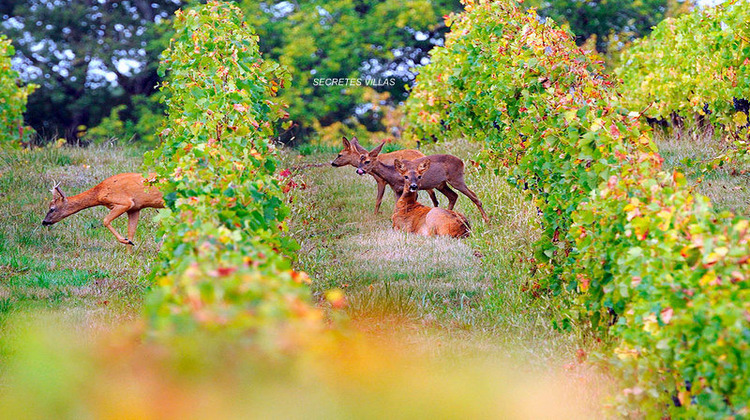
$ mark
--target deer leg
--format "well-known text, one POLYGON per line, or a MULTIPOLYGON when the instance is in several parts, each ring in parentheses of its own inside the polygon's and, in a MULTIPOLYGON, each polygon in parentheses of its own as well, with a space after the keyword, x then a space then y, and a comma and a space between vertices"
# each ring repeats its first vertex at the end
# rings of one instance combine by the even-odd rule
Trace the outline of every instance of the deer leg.
POLYGON ((426 190, 434 206, 435 207, 439 207, 439 204, 436 196, 433 189, 428 189, 426 190))
POLYGON ((376 216, 379 212, 381 204, 385 189, 386 182, 381 178, 375 178, 377 183, 377 195, 375 209, 376 216))
POLYGON ((447 184, 444 184, 437 189, 448 198, 449 202, 447 209, 452 211, 458 198, 458 194, 451 189, 447 184))
MULTIPOLYGON (((135 239, 135 234, 139 219, 140 210, 137 210, 128 212, 128 237, 132 245, 132 240, 135 239)), ((130 247, 131 245, 127 245, 130 247)))
POLYGON ((485 222, 489 222, 489 219, 483 208, 481 203, 476 194, 467 187, 463 179, 461 179, 450 183, 452 186, 465 195, 477 206, 485 222))
POLYGON ((128 208, 124 206, 116 206, 111 209, 109 214, 103 219, 103 223, 106 228, 110 230, 120 243, 128 245, 132 245, 132 241, 128 239, 123 237, 111 226, 111 222, 126 212, 127 212, 128 208))

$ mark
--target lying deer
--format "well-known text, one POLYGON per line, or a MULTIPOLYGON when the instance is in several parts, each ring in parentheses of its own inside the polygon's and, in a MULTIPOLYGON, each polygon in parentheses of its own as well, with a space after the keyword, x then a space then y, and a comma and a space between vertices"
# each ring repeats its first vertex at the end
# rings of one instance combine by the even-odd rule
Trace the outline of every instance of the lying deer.
MULTIPOLYGON (((344 148, 331 163, 332 166, 339 167, 349 165, 354 167, 358 167, 360 155, 368 152, 358 142, 356 136, 350 141, 344 136, 343 141, 344 148)), ((394 160, 396 158, 409 160, 424 157, 424 154, 416 150, 401 150, 383 154, 378 156, 379 160, 389 165, 393 165, 394 160)), ((377 194, 375 210, 375 214, 378 214, 387 182, 379 175, 371 174, 377 183, 377 194)), ((439 204, 433 190, 428 188, 427 192, 436 208, 439 204)), ((401 187, 394 189, 393 185, 390 185, 395 194, 397 200, 401 193, 401 187)))
POLYGON ((396 170, 404 180, 403 192, 396 204, 392 219, 394 229, 429 236, 437 235, 442 236, 450 236, 458 238, 464 238, 469 236, 470 228, 467 218, 463 215, 454 211, 435 207, 431 208, 423 205, 417 201, 417 195, 418 185, 426 171, 430 168, 431 160, 422 158, 418 165, 411 165, 407 162, 396 159, 394 165, 396 170))
MULTIPOLYGON (((452 155, 441 154, 439 155, 432 155, 402 162, 409 169, 415 168, 425 161, 430 161, 429 168, 418 180, 418 189, 436 189, 445 195, 449 200, 448 209, 452 211, 459 195, 448 186, 452 186, 468 197, 478 208, 485 222, 489 220, 477 195, 466 186, 464 179, 464 165, 462 160, 452 155)), ((379 176, 395 190, 400 192, 403 188, 403 177, 396 168, 377 159, 384 143, 377 147, 369 152, 361 154, 357 172, 361 175, 367 173, 379 176)))
POLYGON ((137 225, 139 220, 140 210, 144 208, 164 208, 163 194, 154 187, 145 187, 142 175, 138 173, 121 173, 108 178, 89 190, 68 198, 62 191, 57 183, 52 189, 53 197, 49 210, 42 223, 45 227, 51 225, 84 209, 101 205, 110 209, 110 213, 103 219, 104 226, 111 231, 120 243, 132 246, 137 225), (110 223, 124 213, 128 213, 128 238, 122 237, 110 223))

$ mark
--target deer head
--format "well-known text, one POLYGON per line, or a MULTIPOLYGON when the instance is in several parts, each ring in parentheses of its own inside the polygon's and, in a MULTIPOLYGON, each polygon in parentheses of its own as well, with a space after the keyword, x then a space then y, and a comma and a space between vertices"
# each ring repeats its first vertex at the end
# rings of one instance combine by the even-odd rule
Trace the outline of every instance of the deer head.
POLYGON ((395 168, 400 175, 404 177, 404 188, 409 190, 410 192, 414 192, 419 189, 423 175, 429 168, 431 163, 429 159, 425 158, 422 158, 414 161, 405 161, 397 159, 394 162, 395 168))
POLYGON ((55 183, 53 187, 50 191, 53 195, 53 199, 50 203, 49 210, 41 224, 45 226, 54 224, 69 215, 67 211, 67 205, 68 203, 67 198, 60 188, 60 183, 55 183))
POLYGON ((371 151, 362 153, 359 156, 358 168, 356 172, 360 175, 364 175, 365 173, 369 173, 372 169, 376 162, 377 157, 385 144, 385 142, 383 142, 371 151))
POLYGON ((368 152, 358 143, 358 139, 354 136, 351 141, 344 137, 342 139, 344 148, 330 164, 335 167, 347 166, 345 165, 357 166, 361 152, 362 154, 368 152))

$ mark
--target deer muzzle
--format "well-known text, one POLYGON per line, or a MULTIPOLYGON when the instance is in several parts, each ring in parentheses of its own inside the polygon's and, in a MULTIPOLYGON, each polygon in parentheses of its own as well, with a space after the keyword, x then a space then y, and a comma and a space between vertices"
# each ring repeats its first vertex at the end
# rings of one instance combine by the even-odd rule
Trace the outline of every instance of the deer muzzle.
POLYGON ((364 175, 366 173, 362 168, 358 168, 356 171, 356 173, 360 175, 364 175))
POLYGON ((411 183, 409 189, 411 192, 414 192, 418 190, 418 185, 415 183, 411 183))

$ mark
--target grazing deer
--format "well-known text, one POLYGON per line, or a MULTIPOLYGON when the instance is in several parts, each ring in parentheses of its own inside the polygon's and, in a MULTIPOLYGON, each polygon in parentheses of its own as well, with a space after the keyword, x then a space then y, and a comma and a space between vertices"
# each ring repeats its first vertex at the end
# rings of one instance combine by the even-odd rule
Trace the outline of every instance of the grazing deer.
MULTIPOLYGON (((339 167, 349 165, 354 167, 358 167, 360 155, 368 152, 359 143, 355 136, 350 142, 346 137, 343 137, 343 142, 344 148, 331 163, 332 166, 339 167)), ((394 152, 382 154, 377 158, 389 165, 393 165, 393 161, 397 158, 404 159, 415 159, 425 155, 416 150, 400 150, 394 152)), ((386 183, 383 178, 375 174, 371 174, 377 183, 377 194, 375 210, 375 214, 378 214, 381 204, 385 189, 386 183)), ((436 208, 439 204, 433 190, 428 189, 427 192, 436 208)), ((390 185, 398 200, 402 189, 395 189, 390 185)))
POLYGON ((470 230, 469 222, 465 216, 454 211, 435 207, 431 208, 423 205, 417 201, 418 184, 430 167, 431 163, 430 159, 421 159, 418 165, 410 165, 396 158, 394 162, 395 169, 404 179, 403 192, 396 204, 392 219, 394 229, 429 236, 437 235, 442 236, 450 236, 458 238, 464 238, 469 236, 470 230))
MULTIPOLYGON (((418 178, 418 189, 436 189, 445 195, 449 200, 448 209, 452 211, 459 195, 448 186, 452 186, 468 197, 478 208, 485 222, 490 222, 477 195, 466 186, 464 179, 464 165, 462 160, 452 155, 442 154, 438 155, 432 155, 402 162, 411 172, 423 162, 430 160, 429 170, 418 178)), ((403 177, 396 168, 377 159, 384 143, 369 152, 361 154, 357 172, 361 174, 368 173, 379 176, 396 191, 401 191, 403 187, 403 177)))
POLYGON ((86 208, 102 205, 110 209, 110 213, 103 219, 104 226, 111 231, 120 243, 128 245, 129 249, 132 245, 141 209, 146 208, 164 208, 163 194, 154 187, 145 187, 142 175, 138 173, 121 173, 108 178, 89 190, 68 198, 62 191, 57 183, 52 189, 53 197, 49 210, 42 223, 45 227, 51 225, 86 208), (128 213, 128 238, 123 237, 111 226, 111 222, 124 213, 128 213))

